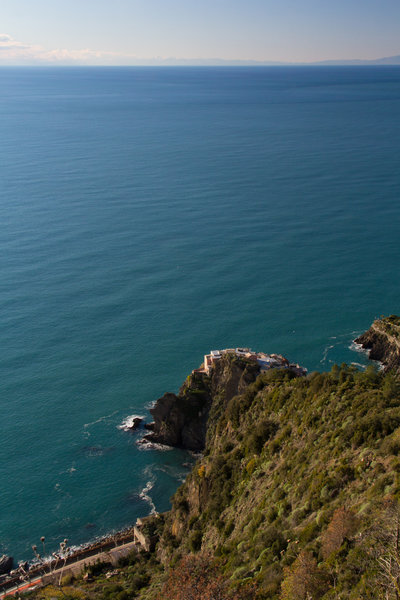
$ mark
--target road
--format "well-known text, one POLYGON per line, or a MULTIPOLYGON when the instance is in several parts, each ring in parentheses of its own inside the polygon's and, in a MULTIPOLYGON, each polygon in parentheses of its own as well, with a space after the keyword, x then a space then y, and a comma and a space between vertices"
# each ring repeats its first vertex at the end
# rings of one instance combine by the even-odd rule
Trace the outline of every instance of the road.
POLYGON ((137 549, 137 543, 132 541, 106 551, 101 551, 98 553, 61 567, 41 577, 36 577, 30 581, 9 589, 6 592, 0 593, 0 600, 2 600, 8 596, 14 596, 17 592, 26 591, 40 585, 60 580, 64 575, 71 574, 76 575, 80 574, 85 567, 98 562, 108 562, 115 566, 120 558, 129 554, 132 550, 137 549))

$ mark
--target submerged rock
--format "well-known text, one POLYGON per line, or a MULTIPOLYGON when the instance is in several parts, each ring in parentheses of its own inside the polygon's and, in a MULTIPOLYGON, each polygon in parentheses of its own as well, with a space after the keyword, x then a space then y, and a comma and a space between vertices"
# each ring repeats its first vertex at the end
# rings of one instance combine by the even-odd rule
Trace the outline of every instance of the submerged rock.
POLYGON ((0 558, 0 574, 8 574, 12 570, 13 564, 13 557, 8 556, 4 554, 0 558))

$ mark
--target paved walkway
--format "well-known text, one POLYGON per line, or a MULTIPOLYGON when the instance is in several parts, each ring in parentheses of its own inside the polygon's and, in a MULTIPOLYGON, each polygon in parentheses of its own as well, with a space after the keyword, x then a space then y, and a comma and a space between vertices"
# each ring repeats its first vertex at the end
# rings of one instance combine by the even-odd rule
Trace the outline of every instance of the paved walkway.
POLYGON ((17 592, 26 591, 39 585, 50 583, 54 581, 58 582, 63 577, 68 574, 76 575, 80 574, 85 567, 98 562, 108 562, 115 566, 121 558, 129 554, 132 550, 137 549, 137 543, 132 541, 105 551, 100 552, 56 569, 51 573, 45 574, 41 577, 36 577, 30 581, 9 589, 5 592, 0 592, 0 600, 9 596, 14 596, 17 592))

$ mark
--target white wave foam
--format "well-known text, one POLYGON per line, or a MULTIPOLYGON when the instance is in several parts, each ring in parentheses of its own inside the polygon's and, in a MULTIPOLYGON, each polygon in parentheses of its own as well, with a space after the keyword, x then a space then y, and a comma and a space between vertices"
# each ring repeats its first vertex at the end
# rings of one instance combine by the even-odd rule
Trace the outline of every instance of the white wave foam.
POLYGON ((139 494, 139 496, 149 504, 151 509, 150 514, 157 514, 157 511, 154 503, 149 493, 152 489, 154 486, 154 481, 150 480, 146 483, 146 485, 145 486, 139 494))
MULTIPOLYGON (((371 362, 376 364, 378 368, 378 370, 384 370, 384 364, 380 361, 370 359, 370 354, 371 350, 365 348, 360 344, 354 341, 350 344, 349 349, 351 350, 367 356, 368 358, 371 362)), ((366 364, 361 366, 365 369, 366 368, 366 364)), ((359 363, 351 363, 356 365, 359 363)))
POLYGON ((177 480, 181 483, 184 483, 189 471, 192 466, 188 463, 184 463, 186 464, 182 465, 183 468, 175 467, 170 466, 172 465, 162 465, 158 466, 156 470, 167 475, 172 478, 177 480))
POLYGON ((333 345, 327 345, 324 350, 323 353, 322 359, 320 360, 320 364, 322 364, 326 362, 329 351, 330 350, 335 347, 336 344, 331 344, 333 345))
POLYGON ((154 400, 149 402, 143 407, 147 410, 150 410, 152 407, 153 409, 156 404, 157 400, 154 400))
POLYGON ((134 425, 134 420, 137 419, 144 419, 144 417, 143 416, 134 414, 134 415, 127 416, 117 428, 121 430, 128 431, 132 429, 134 425))
POLYGON ((203 457, 203 453, 198 451, 189 451, 189 453, 193 458, 198 459, 203 457))
POLYGON ((364 370, 366 369, 366 365, 364 364, 363 364, 356 362, 351 362, 351 366, 352 365, 364 370))
POLYGON ((363 348, 362 344, 357 343, 353 340, 349 346, 347 347, 352 351, 353 351, 368 355, 369 355, 369 350, 363 348))
POLYGON ((143 441, 143 437, 142 439, 137 441, 136 444, 139 450, 146 451, 150 450, 167 451, 171 451, 173 448, 170 446, 159 443, 148 441, 147 440, 143 441))
POLYGON ((113 417, 118 411, 119 410, 117 410, 112 413, 108 415, 103 416, 92 422, 85 424, 84 425, 84 429, 88 429, 87 428, 104 421, 113 417))

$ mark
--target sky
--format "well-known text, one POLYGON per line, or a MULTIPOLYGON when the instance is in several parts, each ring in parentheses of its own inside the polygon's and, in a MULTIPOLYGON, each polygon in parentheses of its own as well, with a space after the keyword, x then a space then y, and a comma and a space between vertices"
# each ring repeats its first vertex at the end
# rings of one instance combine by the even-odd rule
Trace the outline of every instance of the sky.
POLYGON ((201 59, 205 62, 211 59, 298 62, 351 59, 373 59, 400 54, 400 0, 94 0, 0 0, 0 65, 25 64, 78 64, 135 65, 144 61, 162 62, 170 58, 185 60, 201 59))

